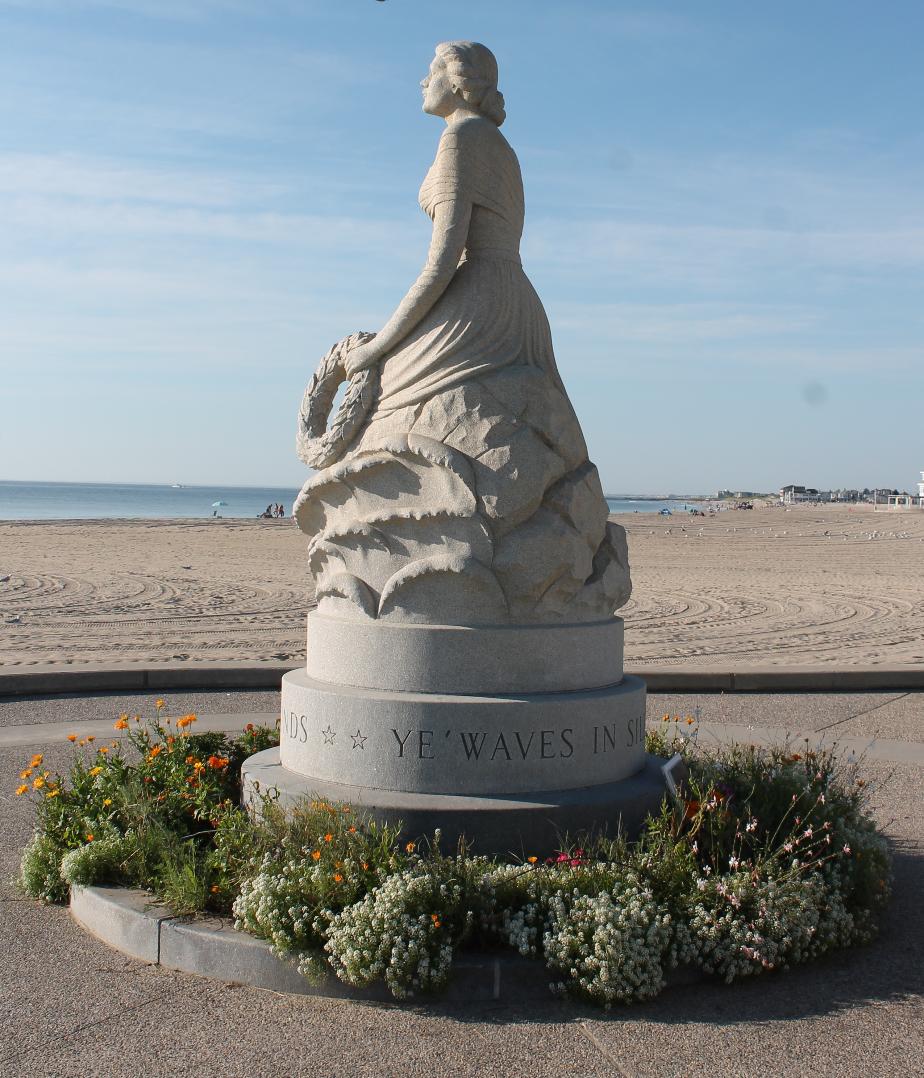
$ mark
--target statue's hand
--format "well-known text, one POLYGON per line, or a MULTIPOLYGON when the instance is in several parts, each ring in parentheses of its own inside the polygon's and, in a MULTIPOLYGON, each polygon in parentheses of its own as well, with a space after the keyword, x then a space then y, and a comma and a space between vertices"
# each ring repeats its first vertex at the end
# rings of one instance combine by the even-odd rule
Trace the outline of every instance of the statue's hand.
POLYGON ((375 347, 374 342, 371 341, 351 349, 347 354, 344 365, 347 378, 351 378, 361 371, 373 366, 380 359, 378 351, 375 347))

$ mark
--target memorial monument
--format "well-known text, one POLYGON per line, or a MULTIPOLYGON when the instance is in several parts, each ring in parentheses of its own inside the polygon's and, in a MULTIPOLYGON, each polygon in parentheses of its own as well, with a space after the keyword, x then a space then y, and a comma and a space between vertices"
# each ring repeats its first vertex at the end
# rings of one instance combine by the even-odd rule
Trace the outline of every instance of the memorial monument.
POLYGON ((329 350, 306 392, 299 415, 298 454, 318 472, 303 486, 293 516, 308 539, 307 563, 315 583, 317 608, 308 615, 307 666, 283 678, 281 748, 253 756, 244 767, 245 786, 275 787, 283 800, 316 796, 347 801, 381 818, 402 819, 411 837, 440 828, 447 843, 464 833, 481 852, 547 847, 559 831, 635 823, 658 804, 663 790, 657 766, 645 754, 644 682, 623 675, 623 623, 614 613, 631 594, 625 531, 610 521, 601 485, 557 367, 547 317, 519 259, 525 204, 518 160, 500 131, 505 115, 493 53, 476 42, 441 43, 423 83, 423 110, 446 123, 418 200, 434 224, 427 263, 386 325, 376 334, 354 333, 329 350), (333 398, 343 380, 350 380, 343 403, 328 427, 333 398))

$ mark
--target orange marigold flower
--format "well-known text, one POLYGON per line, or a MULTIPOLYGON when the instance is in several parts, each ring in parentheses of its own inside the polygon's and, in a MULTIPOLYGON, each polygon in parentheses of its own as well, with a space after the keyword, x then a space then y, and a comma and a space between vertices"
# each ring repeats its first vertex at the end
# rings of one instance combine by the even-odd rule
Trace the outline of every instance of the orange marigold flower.
POLYGON ((96 740, 95 735, 87 735, 86 740, 87 743, 91 743, 95 741, 96 740))
POLYGON ((330 833, 326 833, 324 837, 325 842, 329 843, 332 841, 333 837, 334 836, 330 833))
POLYGON ((431 914, 431 919, 435 927, 437 928, 441 927, 441 922, 437 914, 431 914))
POLYGON ((527 862, 531 864, 533 864, 537 863, 538 859, 538 857, 534 855, 532 855, 527 858, 527 862))
POLYGON ((314 861, 318 861, 321 856, 320 850, 314 850, 311 855, 311 856, 314 861))
POLYGON ((687 725, 691 725, 695 723, 695 718, 692 716, 688 716, 687 715, 686 720, 687 725))
POLYGON ((91 842, 94 840, 94 836, 92 833, 88 833, 87 835, 86 833, 86 838, 87 842, 91 842))
POLYGON ((201 772, 205 770, 205 764, 198 760, 193 765, 195 773, 201 772))
POLYGON ((412 841, 410 841, 405 845, 405 849, 407 853, 413 852, 415 848, 415 843, 412 841))
POLYGON ((90 769, 89 768, 88 774, 91 776, 95 776, 101 773, 103 769, 101 766, 97 765, 90 769))
POLYGON ((229 759, 215 755, 211 755, 208 759, 208 764, 212 769, 219 770, 224 768, 229 764, 229 759))
POLYGON ((185 763, 192 766, 196 761, 196 757, 192 754, 185 757, 185 763))
POLYGON ((367 862, 363 861, 362 863, 361 861, 361 866, 364 871, 368 870, 369 866, 367 862))
POLYGON ((33 772, 32 768, 28 768, 20 772, 20 779, 27 779, 31 777, 33 772))
POLYGON ((218 884, 213 884, 210 888, 210 892, 214 894, 219 892, 220 888, 218 884))
POLYGON ((184 729, 186 728, 196 721, 196 716, 193 714, 189 714, 178 719, 176 724, 179 729, 184 729))
POLYGON ((662 717, 661 721, 664 722, 669 722, 670 720, 670 715, 665 713, 662 717))
POLYGON ((338 882, 336 883, 342 882, 343 878, 342 874, 336 873, 333 876, 334 882, 338 882))
POLYGON ((33 755, 30 762, 30 766, 34 768, 40 766, 43 760, 43 754, 38 753, 33 755))
POLYGON ((21 796, 26 793, 29 788, 27 784, 22 784, 15 789, 16 796, 21 796))
POLYGON ((151 748, 148 754, 148 759, 151 760, 161 753, 162 749, 161 745, 157 744, 151 748))
POLYGON ((60 790, 56 788, 52 788, 46 795, 46 799, 52 799, 60 795, 60 790))
POLYGON ((119 730, 123 730, 128 729, 129 725, 127 718, 123 716, 114 724, 114 729, 119 730))
POLYGON ((162 709, 166 706, 165 702, 162 698, 158 698, 155 703, 155 707, 158 711, 162 709))
POLYGON ((77 735, 75 734, 70 734, 67 736, 67 740, 72 743, 76 741, 77 739, 77 735))
POLYGON ((35 790, 39 789, 45 785, 45 780, 42 776, 37 776, 33 781, 32 785, 35 790))
POLYGON ((352 833, 350 834, 356 833, 357 829, 356 826, 350 826, 348 829, 348 833, 352 833))
POLYGON ((99 753, 104 755, 109 753, 109 748, 105 746, 103 746, 98 749, 99 753))

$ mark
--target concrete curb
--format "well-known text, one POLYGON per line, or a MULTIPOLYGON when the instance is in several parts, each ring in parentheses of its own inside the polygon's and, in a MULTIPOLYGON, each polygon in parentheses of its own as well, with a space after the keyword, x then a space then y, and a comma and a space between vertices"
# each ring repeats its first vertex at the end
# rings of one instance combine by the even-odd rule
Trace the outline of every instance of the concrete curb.
MULTIPOLYGON (((297 972, 295 966, 275 956, 268 943, 235 930, 227 920, 220 918, 179 918, 154 902, 148 893, 127 888, 74 886, 71 890, 70 912, 75 921, 96 938, 130 957, 178 971, 282 993, 395 1004, 395 999, 382 983, 363 989, 350 988, 332 974, 319 984, 312 984, 297 972)), ((451 980, 438 996, 414 997, 407 1002, 416 1006, 425 1000, 443 1003, 548 1000, 550 976, 539 962, 514 955, 462 952, 453 964, 451 980)), ((697 971, 684 971, 671 977, 671 986, 701 979, 697 971)))
MULTIPOLYGON (((16 696, 121 691, 161 691, 225 689, 279 689, 283 675, 292 669, 302 669, 304 664, 289 662, 185 662, 144 666, 140 664, 63 666, 55 664, 33 665, 27 669, 0 667, 0 696, 16 696)), ((729 671, 675 667, 628 667, 625 673, 643 678, 650 693, 826 692, 903 691, 924 690, 924 666, 883 667, 758 667, 729 671)))

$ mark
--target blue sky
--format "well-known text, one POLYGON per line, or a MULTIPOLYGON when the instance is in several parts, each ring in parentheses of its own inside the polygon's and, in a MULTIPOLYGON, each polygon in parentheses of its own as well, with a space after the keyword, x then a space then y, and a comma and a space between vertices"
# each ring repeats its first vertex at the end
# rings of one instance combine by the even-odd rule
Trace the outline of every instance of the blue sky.
POLYGON ((440 122, 421 113, 419 84, 438 40, 480 39, 496 52, 509 115, 504 131, 520 157, 528 200, 523 262, 549 312, 559 365, 608 492, 699 492, 720 487, 770 489, 786 483, 911 486, 924 464, 924 77, 920 60, 924 7, 918 2, 637 3, 567 0, 0 0, 0 479, 298 485, 306 472, 293 453, 295 411, 306 383, 328 345, 350 332, 382 325, 423 263, 430 231, 415 196, 440 134, 440 122))

